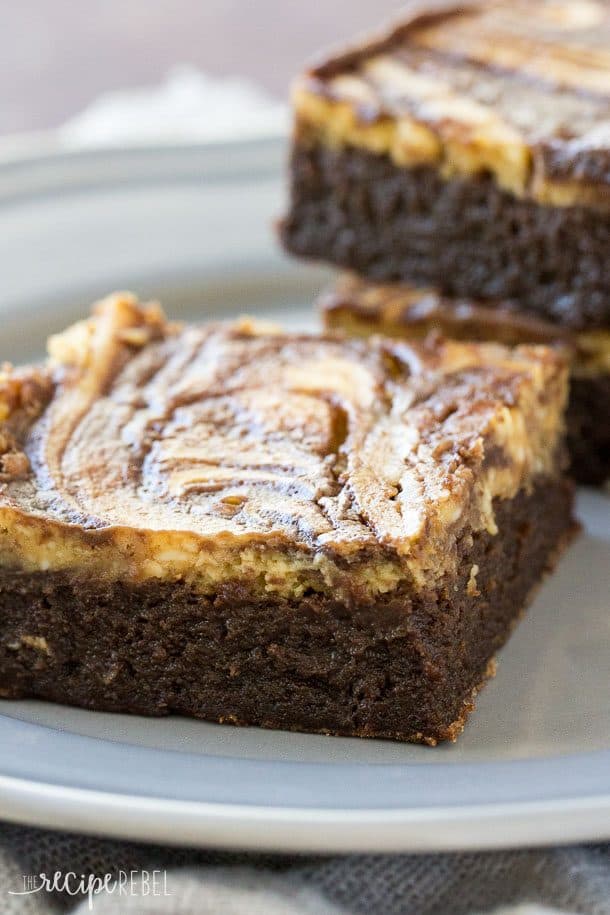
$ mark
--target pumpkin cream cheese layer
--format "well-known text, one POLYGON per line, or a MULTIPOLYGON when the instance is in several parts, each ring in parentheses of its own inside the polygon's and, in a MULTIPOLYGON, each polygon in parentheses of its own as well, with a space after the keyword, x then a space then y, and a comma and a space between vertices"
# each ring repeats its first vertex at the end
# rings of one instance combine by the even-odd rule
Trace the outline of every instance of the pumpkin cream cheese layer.
POLYGON ((274 327, 245 320, 230 325, 185 326, 168 323, 157 305, 141 305, 130 295, 115 295, 97 305, 91 318, 50 339, 47 364, 33 369, 4 368, 0 376, 0 566, 28 571, 59 570, 136 582, 152 579, 184 579, 204 593, 216 593, 225 581, 243 581, 251 591, 297 597, 308 591, 376 595, 401 586, 429 587, 457 568, 458 544, 477 530, 495 531, 494 500, 511 498, 541 477, 556 474, 568 372, 562 356, 544 347, 524 346, 511 351, 501 346, 428 341, 412 343, 287 335, 274 327))
POLYGON ((489 0, 480 2, 411 4, 401 24, 386 36, 350 50, 309 71, 293 88, 299 142, 323 143, 333 147, 350 146, 389 156, 399 167, 434 166, 447 178, 485 172, 493 175, 501 189, 549 206, 585 205, 607 209, 610 203, 610 5, 600 0, 489 0))
POLYGON ((368 336, 375 333, 391 337, 414 339, 422 338, 434 331, 454 339, 486 342, 491 341, 510 346, 525 343, 561 346, 570 357, 572 377, 583 378, 610 377, 610 329, 574 330, 519 310, 511 302, 479 302, 475 300, 445 296, 437 288, 400 284, 370 283, 353 274, 346 273, 339 276, 334 285, 319 296, 318 306, 326 329, 356 336, 368 336))
POLYGON ((509 301, 487 301, 445 295, 434 287, 420 287, 410 284, 370 283, 354 274, 343 274, 319 298, 318 305, 326 330, 364 338, 378 334, 396 339, 417 340, 434 333, 458 340, 501 343, 510 346, 521 344, 552 345, 560 348, 570 360, 570 394, 566 413, 567 445, 571 460, 570 475, 583 485, 604 486, 610 478, 610 431, 607 420, 610 391, 610 328, 579 330, 552 323, 533 313, 518 309, 509 301))

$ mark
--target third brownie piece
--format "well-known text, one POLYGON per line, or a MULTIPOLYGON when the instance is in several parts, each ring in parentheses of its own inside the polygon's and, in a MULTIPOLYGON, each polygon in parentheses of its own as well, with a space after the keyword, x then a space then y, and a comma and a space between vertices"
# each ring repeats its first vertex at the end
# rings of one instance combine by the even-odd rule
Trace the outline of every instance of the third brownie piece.
POLYGON ((567 438, 571 461, 570 472, 579 483, 599 486, 610 483, 610 329, 597 328, 587 331, 579 331, 555 324, 530 313, 517 309, 510 303, 449 297, 432 288, 417 287, 406 284, 371 284, 354 275, 344 274, 319 299, 318 304, 326 329, 360 337, 381 334, 394 338, 416 340, 434 332, 458 340, 498 342, 511 346, 526 343, 559 345, 569 356, 571 365, 569 398, 567 412, 567 438))
POLYGON ((295 254, 336 262, 374 280, 432 285, 451 295, 514 300, 526 309, 566 325, 583 328, 610 324, 610 4, 593 0, 489 0, 485 2, 411 4, 403 22, 388 35, 333 58, 306 73, 294 88, 295 128, 291 172, 291 204, 281 230, 286 247, 295 254))
POLYGON ((458 735, 496 652, 573 530, 571 488, 562 475, 563 421, 568 375, 562 356, 545 347, 506 347, 433 341, 413 343, 286 334, 255 322, 202 326, 171 325, 157 308, 120 294, 99 304, 92 317, 50 341, 50 359, 39 368, 4 369, 0 375, 0 696, 39 698, 91 708, 154 715, 180 713, 220 722, 434 743, 458 735))

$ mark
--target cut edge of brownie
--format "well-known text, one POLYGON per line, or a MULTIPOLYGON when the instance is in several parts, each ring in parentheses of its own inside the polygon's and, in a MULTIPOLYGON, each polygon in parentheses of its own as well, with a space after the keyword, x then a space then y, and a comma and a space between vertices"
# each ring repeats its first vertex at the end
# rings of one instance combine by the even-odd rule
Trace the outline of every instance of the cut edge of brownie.
POLYGON ((372 281, 399 282, 436 286, 448 295, 511 301, 558 324, 573 327, 606 327, 610 322, 610 271, 606 254, 610 241, 609 213, 581 206, 552 207, 516 197, 501 188, 485 173, 445 180, 434 166, 398 167, 388 156, 349 146, 333 148, 307 138, 300 139, 297 131, 291 162, 291 197, 288 214, 280 224, 280 236, 286 249, 295 255, 330 262, 357 272, 372 281))
POLYGON ((185 583, 170 582, 129 585, 120 581, 90 581, 70 572, 34 573, 0 571, 0 611, 4 622, 0 645, 0 696, 39 698, 99 710, 151 715, 176 713, 213 721, 348 736, 377 737, 434 744, 442 740, 456 740, 473 706, 475 694, 494 670, 493 659, 527 605, 544 574, 550 571, 576 530, 571 513, 573 490, 565 479, 542 478, 534 488, 495 505, 499 534, 480 532, 464 537, 459 575, 448 579, 432 594, 389 593, 368 604, 352 604, 315 593, 297 602, 275 597, 254 604, 241 584, 226 583, 214 596, 202 596, 185 583))
POLYGON ((567 444, 571 461, 570 472, 579 483, 597 487, 610 485, 610 422, 608 422, 608 406, 610 402, 610 375, 571 377, 570 390, 566 416, 567 432, 567 444))

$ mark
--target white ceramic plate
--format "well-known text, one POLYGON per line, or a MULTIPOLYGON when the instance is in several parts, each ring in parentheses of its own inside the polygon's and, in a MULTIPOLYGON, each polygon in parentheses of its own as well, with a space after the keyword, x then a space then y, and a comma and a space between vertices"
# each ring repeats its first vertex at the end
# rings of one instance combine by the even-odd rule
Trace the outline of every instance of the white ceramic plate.
MULTIPOLYGON (((433 749, 380 742, 236 729, 180 719, 153 720, 88 712, 34 702, 3 702, 0 706, 0 818, 111 835, 180 843, 289 850, 409 850, 495 847, 610 838, 610 622, 608 589, 610 561, 610 501, 599 494, 582 492, 579 508, 587 530, 569 551, 501 655, 498 676, 481 693, 477 709, 458 744, 433 749)), ((174 317, 226 316, 247 312, 278 318, 292 326, 314 325, 309 303, 327 275, 322 271, 289 262, 278 251, 270 224, 281 210, 283 149, 278 141, 261 141, 245 145, 146 149, 37 156, 0 164, 1 353, 17 362, 40 354, 46 335, 81 315, 92 299, 120 286, 161 297, 174 317)))

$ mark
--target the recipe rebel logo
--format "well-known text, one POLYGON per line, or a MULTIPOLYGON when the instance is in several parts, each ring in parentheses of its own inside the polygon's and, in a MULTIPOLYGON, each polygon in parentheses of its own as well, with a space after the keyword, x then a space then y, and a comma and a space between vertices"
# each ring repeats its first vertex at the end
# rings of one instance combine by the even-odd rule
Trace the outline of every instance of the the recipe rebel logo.
POLYGON ((22 888, 8 890, 8 894, 14 896, 32 895, 40 892, 62 894, 72 897, 87 897, 89 910, 93 911, 95 898, 101 894, 122 897, 128 896, 141 897, 168 897, 172 895, 168 890, 167 873, 163 870, 137 870, 127 871, 120 870, 101 876, 93 874, 78 874, 74 872, 57 871, 51 874, 41 873, 33 875, 22 875, 22 888))

